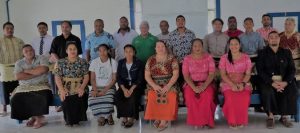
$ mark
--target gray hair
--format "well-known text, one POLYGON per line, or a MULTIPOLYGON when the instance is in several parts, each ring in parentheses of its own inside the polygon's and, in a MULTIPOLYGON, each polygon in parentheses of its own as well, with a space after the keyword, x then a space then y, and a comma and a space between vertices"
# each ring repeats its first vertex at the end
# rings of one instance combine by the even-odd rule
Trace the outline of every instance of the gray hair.
POLYGON ((148 26, 146 27, 150 28, 149 25, 148 21, 142 21, 140 25, 140 27, 143 25, 148 26))
POLYGON ((288 18, 286 18, 285 22, 289 21, 295 24, 296 23, 294 18, 290 17, 288 18))

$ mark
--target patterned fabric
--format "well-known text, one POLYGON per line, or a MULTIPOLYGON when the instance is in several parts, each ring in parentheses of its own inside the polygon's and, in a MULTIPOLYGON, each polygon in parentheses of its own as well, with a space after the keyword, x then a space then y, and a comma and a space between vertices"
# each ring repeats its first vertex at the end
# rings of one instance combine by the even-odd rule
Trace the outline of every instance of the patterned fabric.
POLYGON ((91 61, 92 60, 96 58, 99 57, 98 50, 98 46, 102 44, 107 44, 110 48, 114 48, 115 46, 114 40, 113 36, 109 33, 105 31, 104 31, 98 36, 94 33, 96 32, 94 32, 89 35, 88 35, 87 39, 85 43, 85 50, 90 50, 91 61))
POLYGON ((300 39, 300 33, 296 32, 290 37, 288 38, 283 31, 281 34, 280 32, 280 47, 287 49, 289 49, 294 52, 292 52, 293 56, 295 54, 299 54, 300 40, 297 39, 297 35, 300 39))
MULTIPOLYGON (((170 80, 173 75, 173 70, 179 69, 179 66, 177 61, 175 57, 170 55, 168 56, 166 61, 164 62, 157 62, 155 55, 152 55, 148 60, 145 67, 145 70, 149 71, 151 74, 151 76, 155 83, 161 86, 163 86, 167 84, 170 80)), ((166 95, 162 95, 158 94, 157 96, 158 96, 157 102, 160 103, 167 103, 166 99, 166 95)), ((178 85, 176 84, 174 84, 170 89, 171 91, 180 92, 180 89, 178 85)), ((146 95, 147 97, 147 92, 148 90, 152 90, 152 88, 148 83, 147 85, 146 95)))
POLYGON ((67 58, 61 59, 58 61, 55 67, 54 74, 57 76, 61 77, 63 82, 63 86, 66 87, 67 91, 70 94, 68 95, 73 95, 77 94, 77 90, 75 90, 77 87, 79 82, 81 84, 83 81, 83 77, 88 74, 89 70, 88 72, 89 65, 87 61, 78 57, 75 62, 70 62, 67 58))
POLYGON ((183 62, 182 71, 183 75, 190 75, 191 79, 194 81, 204 81, 207 79, 209 72, 215 72, 215 64, 213 59, 209 54, 205 53, 202 57, 198 59, 194 59, 191 54, 185 57, 183 62))
POLYGON ((0 64, 14 64, 17 60, 21 59, 23 55, 22 54, 22 48, 24 44, 23 40, 20 39, 16 37, 9 38, 5 37, 1 38, 0 39, 0 64))
POLYGON ((179 32, 177 29, 173 31, 169 34, 169 40, 168 38, 167 44, 169 48, 180 63, 183 59, 186 55, 190 54, 191 48, 191 41, 196 38, 194 32, 188 29, 186 29, 184 34, 182 35, 181 36, 179 32))
MULTIPOLYGON (((228 76, 233 82, 238 83, 242 82, 243 78, 245 75, 247 71, 251 71, 252 67, 251 61, 248 55, 244 54, 243 53, 239 59, 234 61, 233 64, 229 62, 228 58, 228 54, 226 54, 222 56, 219 64, 219 68, 220 70, 224 70, 227 74, 228 76)), ((222 81, 221 85, 220 85, 223 91, 230 89, 231 91, 231 86, 227 83, 223 81, 222 81)), ((251 89, 250 86, 246 86, 246 89, 251 89)))

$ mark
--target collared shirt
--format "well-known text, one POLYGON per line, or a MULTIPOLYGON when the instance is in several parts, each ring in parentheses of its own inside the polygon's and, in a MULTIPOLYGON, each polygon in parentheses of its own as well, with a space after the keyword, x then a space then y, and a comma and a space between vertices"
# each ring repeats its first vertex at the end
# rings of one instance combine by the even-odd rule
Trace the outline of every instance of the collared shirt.
POLYGON ((203 47, 205 51, 209 53, 214 57, 219 58, 227 52, 227 44, 229 37, 224 33, 220 33, 214 32, 205 36, 203 42, 203 47))
POLYGON ((263 49, 265 45, 263 38, 261 37, 259 33, 255 32, 246 32, 244 33, 239 36, 241 43, 242 50, 243 52, 248 54, 249 55, 257 55, 258 50, 263 49))
POLYGON ((169 35, 170 33, 164 35, 164 34, 161 33, 156 36, 159 40, 161 40, 165 42, 166 44, 169 38, 169 35))
POLYGON ((23 40, 20 39, 16 37, 9 38, 7 37, 2 37, 4 38, 0 38, 0 64, 14 64, 17 60, 21 59, 23 55, 22 52, 22 48, 24 44, 23 40))
POLYGON ((109 33, 105 31, 104 31, 99 35, 97 36, 95 32, 94 32, 89 35, 88 35, 87 39, 85 43, 85 50, 90 50, 91 61, 92 60, 96 58, 99 57, 98 50, 99 49, 97 49, 99 45, 103 44, 107 44, 110 48, 114 48, 115 46, 114 40, 112 35, 109 33))
POLYGON ((290 83, 294 80, 295 73, 296 71, 293 59, 292 60, 292 55, 290 51, 286 49, 281 48, 280 47, 276 53, 268 46, 266 46, 263 50, 259 51, 256 66, 258 73, 258 74, 264 83, 269 84, 273 83, 272 76, 276 75, 280 75, 282 78, 282 80, 287 82, 290 83))
POLYGON ((118 31, 119 32, 114 33, 113 38, 114 36, 115 44, 116 44, 115 47, 115 60, 118 61, 124 58, 125 58, 124 51, 124 46, 128 44, 132 44, 133 39, 138 36, 138 33, 135 31, 131 29, 129 29, 129 31, 124 34, 124 35, 118 31))
POLYGON ((167 42, 168 47, 172 52, 175 57, 176 57, 179 62, 182 62, 184 57, 190 54, 191 48, 191 41, 196 38, 196 37, 193 31, 189 30, 190 29, 185 29, 185 31, 183 35, 180 35, 180 34, 177 28, 169 34, 169 38, 167 42))
POLYGON ((149 57, 155 54, 155 44, 158 40, 157 37, 153 36, 151 33, 147 33, 149 34, 145 37, 144 37, 140 35, 135 38, 134 39, 132 43, 132 44, 136 49, 137 52, 136 57, 141 60, 144 64, 146 63, 149 57))
POLYGON ((243 32, 244 34, 244 32, 238 29, 237 29, 233 31, 228 30, 224 32, 226 34, 230 37, 237 37, 241 35, 243 32))
POLYGON ((76 36, 72 34, 69 35, 68 38, 64 38, 63 33, 62 35, 55 37, 51 45, 50 54, 53 53, 57 54, 60 60, 61 59, 67 57, 66 48, 66 42, 69 41, 75 41, 78 49, 78 55, 82 54, 82 50, 81 43, 80 39, 76 36))
MULTIPOLYGON (((25 70, 31 69, 35 68, 39 66, 44 66, 48 67, 48 60, 43 56, 36 55, 33 60, 31 64, 27 62, 25 58, 18 60, 15 64, 14 74, 16 74, 24 71, 25 70)), ((19 80, 19 84, 22 85, 33 85, 37 84, 46 83, 48 82, 48 73, 44 73, 44 74, 38 76, 30 79, 24 80, 19 80)))
MULTIPOLYGON (((48 35, 43 36, 43 42, 44 40, 43 47, 43 55, 49 56, 49 54, 52 42, 54 38, 55 37, 51 37, 53 36, 46 34, 48 35)), ((39 53, 40 51, 40 44, 42 37, 40 36, 41 37, 37 37, 32 40, 31 44, 35 51, 36 56, 37 55, 41 54, 39 53)))
POLYGON ((266 28, 262 27, 256 30, 256 32, 257 32, 262 36, 264 40, 267 40, 268 38, 269 33, 273 31, 278 31, 274 28, 270 27, 266 28))

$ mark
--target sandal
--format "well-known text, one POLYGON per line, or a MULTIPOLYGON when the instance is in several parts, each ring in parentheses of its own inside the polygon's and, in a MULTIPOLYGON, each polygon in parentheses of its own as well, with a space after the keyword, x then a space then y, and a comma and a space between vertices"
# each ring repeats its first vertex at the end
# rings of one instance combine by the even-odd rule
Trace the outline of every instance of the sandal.
POLYGON ((104 117, 100 117, 98 120, 98 126, 104 126, 106 123, 106 121, 104 117))
POLYGON ((27 128, 28 127, 33 127, 36 120, 32 118, 26 123, 27 128))
POLYGON ((114 119, 113 121, 112 115, 110 115, 107 120, 108 125, 114 125, 114 119))
POLYGON ((128 120, 124 118, 122 121, 121 126, 125 126, 128 120))
POLYGON ((159 125, 158 130, 159 132, 164 130, 168 128, 169 123, 167 121, 163 126, 159 125))
POLYGON ((129 128, 133 126, 134 124, 134 123, 133 119, 129 119, 125 125, 125 128, 129 128))
POLYGON ((266 127, 269 129, 273 129, 275 124, 274 118, 268 118, 266 123, 266 127))
POLYGON ((45 123, 35 123, 33 126, 34 129, 36 129, 40 128, 45 125, 47 124, 45 123))
POLYGON ((286 127, 289 128, 293 127, 293 123, 292 123, 288 120, 289 119, 285 117, 281 117, 279 121, 286 127))
POLYGON ((159 127, 160 121, 156 120, 155 120, 153 124, 154 127, 157 128, 159 127))

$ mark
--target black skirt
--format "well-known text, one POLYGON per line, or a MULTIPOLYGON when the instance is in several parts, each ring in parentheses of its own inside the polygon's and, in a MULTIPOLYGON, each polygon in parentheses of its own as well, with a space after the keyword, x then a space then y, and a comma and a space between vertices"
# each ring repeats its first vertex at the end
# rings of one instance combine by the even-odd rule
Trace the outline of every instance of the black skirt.
POLYGON ((62 106, 64 117, 64 121, 65 119, 66 124, 70 125, 79 124, 80 121, 87 121, 87 116, 86 112, 88 107, 88 101, 87 103, 88 98, 88 94, 87 93, 83 93, 85 94, 81 97, 78 97, 77 93, 76 95, 66 96, 65 100, 63 101, 62 102, 62 106))
POLYGON ((19 81, 10 81, 8 82, 0 82, 0 98, 1 104, 6 105, 8 105, 10 102, 10 93, 12 93, 15 88, 19 85, 18 82, 19 81))
POLYGON ((139 103, 141 95, 140 94, 141 92, 139 87, 137 88, 135 88, 131 96, 128 98, 125 97, 122 89, 120 87, 115 94, 115 103, 117 110, 117 118, 125 117, 129 117, 134 118, 137 120, 139 119, 139 103))
POLYGON ((42 90, 40 91, 24 92, 20 93, 16 93, 11 99, 11 118, 13 119, 22 120, 26 120, 33 116, 38 116, 45 115, 49 113, 49 106, 52 100, 52 94, 51 90, 42 90))
POLYGON ((259 86, 261 89, 261 98, 262 104, 266 113, 271 112, 276 115, 295 115, 297 111, 297 99, 298 95, 296 86, 295 82, 293 82, 286 87, 282 93, 281 92, 277 92, 271 85, 263 84, 265 83, 260 83, 259 86))

